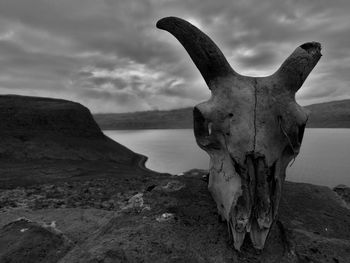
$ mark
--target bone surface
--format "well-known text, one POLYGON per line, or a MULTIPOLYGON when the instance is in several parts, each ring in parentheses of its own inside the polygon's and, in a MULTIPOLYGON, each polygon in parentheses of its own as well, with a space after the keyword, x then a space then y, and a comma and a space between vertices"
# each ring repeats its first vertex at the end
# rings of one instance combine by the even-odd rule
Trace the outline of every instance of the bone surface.
POLYGON ((212 92, 212 96, 208 101, 201 103, 194 108, 194 132, 197 143, 210 157, 210 171, 208 188, 217 205, 218 212, 222 218, 226 220, 229 234, 232 239, 234 247, 239 250, 248 232, 253 245, 256 249, 263 249, 268 234, 276 218, 287 166, 296 156, 299 152, 308 115, 303 108, 296 103, 295 94, 301 87, 307 77, 321 57, 321 45, 316 42, 306 43, 296 48, 275 73, 267 77, 253 77, 243 76, 235 72, 231 67, 220 50, 210 38, 193 25, 182 19, 174 17, 161 18, 157 23, 157 27, 167 31, 174 35, 184 47, 199 70, 212 92))

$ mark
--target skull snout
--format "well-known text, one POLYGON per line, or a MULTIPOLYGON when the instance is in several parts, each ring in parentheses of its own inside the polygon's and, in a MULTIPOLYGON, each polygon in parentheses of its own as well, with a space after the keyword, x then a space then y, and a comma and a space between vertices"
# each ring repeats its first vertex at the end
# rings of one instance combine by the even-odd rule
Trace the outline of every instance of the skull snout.
POLYGON ((279 199, 279 185, 276 181, 276 161, 272 165, 268 165, 265 155, 254 151, 246 153, 246 158, 244 164, 238 169, 236 169, 241 180, 241 189, 242 193, 237 200, 236 204, 233 204, 231 208, 228 224, 233 237, 234 245, 238 250, 243 242, 246 232, 250 232, 250 236, 253 244, 256 248, 262 248, 275 215, 279 199))

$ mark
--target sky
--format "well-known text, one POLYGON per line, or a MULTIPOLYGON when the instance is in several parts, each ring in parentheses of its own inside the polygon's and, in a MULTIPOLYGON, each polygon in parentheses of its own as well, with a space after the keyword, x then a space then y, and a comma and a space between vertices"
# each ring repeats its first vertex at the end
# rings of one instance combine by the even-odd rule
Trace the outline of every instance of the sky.
POLYGON ((0 0, 0 94, 13 94, 61 98, 76 101, 86 106, 94 113, 173 109, 191 106, 210 98, 210 92, 199 72, 180 43, 168 32, 157 29, 155 25, 158 19, 168 16, 175 16, 188 20, 212 38, 225 55, 234 70, 243 75, 264 76, 272 74, 293 51, 297 46, 310 41, 316 41, 322 44, 322 58, 297 94, 297 101, 302 105, 350 98, 350 1, 346 0, 214 0, 0 0))

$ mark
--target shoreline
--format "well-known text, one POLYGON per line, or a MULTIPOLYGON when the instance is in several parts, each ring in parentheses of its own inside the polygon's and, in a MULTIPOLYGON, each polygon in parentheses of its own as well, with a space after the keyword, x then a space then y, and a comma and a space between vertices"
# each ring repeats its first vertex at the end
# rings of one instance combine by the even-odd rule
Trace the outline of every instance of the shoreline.
POLYGON ((139 168, 142 170, 149 172, 153 172, 158 173, 158 172, 152 170, 146 167, 146 163, 149 158, 146 156, 138 153, 134 153, 138 155, 137 158, 139 160, 136 160, 137 166, 139 168))
POLYGON ((151 169, 147 167, 146 166, 146 162, 148 161, 149 157, 146 156, 141 154, 137 153, 138 157, 137 164, 137 168, 139 168, 143 171, 150 173, 154 175, 172 176, 174 175, 174 174, 166 172, 159 172, 151 169))
MULTIPOLYGON (((146 155, 148 159, 145 165, 148 169, 161 173, 166 173, 177 174, 195 168, 208 169, 209 159, 206 153, 197 146, 192 129, 155 129, 153 130, 135 130, 127 131, 117 130, 103 132, 110 138, 119 142, 142 155, 146 155)), ((340 184, 350 185, 350 180, 347 176, 350 166, 344 155, 349 147, 350 129, 323 129, 313 128, 311 129, 306 129, 302 148, 295 162, 287 171, 287 180, 314 184, 328 186, 332 188, 340 184)))

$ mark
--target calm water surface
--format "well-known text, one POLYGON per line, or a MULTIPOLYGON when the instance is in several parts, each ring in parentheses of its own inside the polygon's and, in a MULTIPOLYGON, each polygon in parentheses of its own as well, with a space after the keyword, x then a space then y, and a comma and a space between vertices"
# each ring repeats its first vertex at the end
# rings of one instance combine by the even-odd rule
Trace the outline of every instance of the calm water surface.
MULTIPOLYGON (((339 184, 345 184, 350 186, 350 129, 306 129, 301 150, 293 165, 287 169, 287 180, 291 181, 311 183, 321 185, 326 185, 332 187, 339 184)), ((140 153, 149 157, 146 166, 151 169, 161 172, 178 173, 186 171, 193 168, 199 168, 208 169, 209 159, 206 153, 199 148, 195 141, 192 129, 167 130, 147 130, 103 131, 107 136, 136 152, 140 153)))

